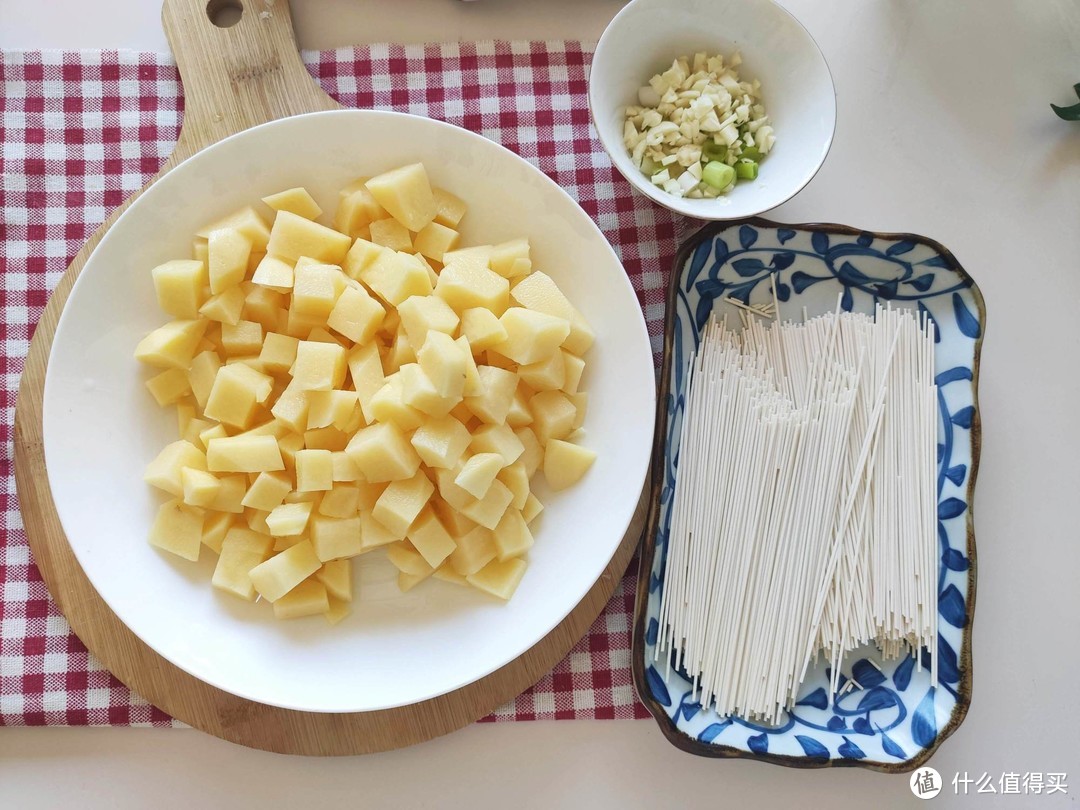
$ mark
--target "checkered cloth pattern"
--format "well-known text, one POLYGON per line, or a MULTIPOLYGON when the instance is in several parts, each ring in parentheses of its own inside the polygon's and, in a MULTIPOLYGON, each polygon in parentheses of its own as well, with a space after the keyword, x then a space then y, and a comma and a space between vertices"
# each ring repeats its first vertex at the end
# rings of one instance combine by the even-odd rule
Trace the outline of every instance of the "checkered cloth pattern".
MULTIPOLYGON (((178 73, 168 55, 123 52, 0 52, 0 403, 2 407, 0 477, 0 725, 181 725, 125 688, 88 653, 51 600, 27 546, 14 486, 11 438, 17 386, 32 334, 49 296, 74 255, 112 209, 152 178, 170 153, 181 129, 183 98, 178 73)), ((596 221, 620 255, 643 307, 657 360, 661 346, 664 278, 675 251, 678 224, 670 214, 636 195, 612 167, 590 125, 585 85, 592 46, 564 41, 470 43, 416 46, 383 45, 303 54, 310 72, 329 94, 347 107, 394 109, 444 120, 487 136, 527 158, 567 190, 596 221)), ((496 711, 487 721, 580 718, 626 718, 647 716, 632 687, 630 653, 635 564, 585 638, 540 683, 496 711)))

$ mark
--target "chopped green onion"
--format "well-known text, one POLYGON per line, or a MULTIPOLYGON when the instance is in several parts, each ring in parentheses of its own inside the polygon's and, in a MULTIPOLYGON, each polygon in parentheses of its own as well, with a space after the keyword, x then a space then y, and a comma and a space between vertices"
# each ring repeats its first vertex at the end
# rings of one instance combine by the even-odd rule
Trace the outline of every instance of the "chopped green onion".
POLYGON ((710 140, 705 142, 702 147, 702 154, 706 162, 713 161, 722 161, 726 158, 728 150, 727 146, 723 144, 716 144, 714 141, 710 140))
POLYGON ((717 161, 711 161, 703 168, 701 180, 708 185, 718 190, 722 190, 728 186, 735 180, 736 174, 736 170, 724 163, 717 161))
POLYGON ((754 161, 760 161, 761 154, 758 148, 751 146, 743 149, 740 155, 740 159, 746 159, 754 161))
POLYGON ((758 174, 758 163, 751 161, 746 162, 737 162, 734 171, 738 179, 751 180, 756 179, 758 174))

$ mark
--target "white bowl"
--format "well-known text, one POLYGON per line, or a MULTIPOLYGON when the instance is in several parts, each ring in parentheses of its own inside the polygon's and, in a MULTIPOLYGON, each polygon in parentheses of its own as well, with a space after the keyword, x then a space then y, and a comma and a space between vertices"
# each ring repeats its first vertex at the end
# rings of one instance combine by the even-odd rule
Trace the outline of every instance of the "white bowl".
POLYGON ((589 97, 592 116, 602 144, 618 170, 637 190, 671 210, 703 220, 726 220, 753 216, 786 202, 808 184, 825 160, 833 138, 836 113, 834 85, 825 59, 809 33, 790 13, 771 0, 633 0, 611 21, 598 43, 591 67, 589 97), (634 165, 623 143, 624 108, 637 102, 637 91, 656 73, 667 69, 675 58, 701 52, 729 56, 740 50, 744 62, 738 72, 743 80, 760 79, 766 111, 774 123, 776 146, 762 162, 757 181, 739 181, 731 192, 715 200, 678 198, 657 187, 634 165))
POLYGON ((595 224, 556 184, 527 162, 481 136, 435 121, 390 112, 342 111, 299 116, 264 125, 225 140, 188 160, 155 184, 116 222, 89 259, 65 307, 52 348, 44 394, 44 446, 51 489, 64 530, 83 569, 108 605, 141 639, 174 664, 212 685, 256 701, 297 710, 336 712, 375 710, 418 702, 477 680, 525 652, 560 622, 597 581, 619 545, 643 487, 651 446, 656 401, 652 352, 640 306, 620 262, 595 224), (245 603, 211 588, 212 552, 195 565, 158 551, 147 543, 147 532, 162 497, 142 481, 143 468, 177 433, 175 412, 158 409, 142 383, 151 374, 131 357, 138 339, 166 320, 157 307, 149 269, 166 259, 188 256, 194 230, 269 193, 302 184, 331 212, 341 185, 417 159, 425 162, 434 182, 463 197, 470 207, 462 228, 468 244, 528 236, 536 266, 549 272, 591 322, 598 335, 582 386, 591 394, 586 443, 600 453, 594 466, 578 486, 559 494, 538 491, 547 508, 540 519, 528 570, 514 598, 507 604, 445 582, 430 581, 404 595, 398 592, 392 567, 380 551, 357 560, 358 594, 352 617, 332 628, 319 617, 279 623, 265 605, 245 603))

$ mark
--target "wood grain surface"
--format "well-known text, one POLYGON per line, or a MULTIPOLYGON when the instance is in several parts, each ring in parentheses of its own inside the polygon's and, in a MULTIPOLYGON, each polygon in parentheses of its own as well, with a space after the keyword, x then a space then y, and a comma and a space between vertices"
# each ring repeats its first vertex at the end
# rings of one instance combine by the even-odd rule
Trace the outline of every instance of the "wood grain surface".
MULTIPOLYGON (((15 415, 15 474, 25 529, 33 555, 54 600, 86 647, 128 687, 177 719, 213 735, 246 746, 283 753, 310 755, 348 755, 383 751, 414 744, 455 730, 479 719, 536 682, 557 663, 584 634, 603 609, 630 562, 645 524, 647 484, 628 531, 603 575, 564 621, 525 654, 488 676, 454 692, 420 703, 391 710, 345 714, 306 713, 281 709, 246 700, 205 684, 168 662, 139 640, 107 607, 75 559, 57 517, 46 475, 42 430, 42 400, 46 369, 57 322, 76 278, 107 229, 137 196, 138 192, 113 212, 75 257, 54 292, 38 324, 25 363, 15 415)), ((161 18, 179 68, 185 92, 185 117, 177 146, 155 180, 200 149, 247 128, 286 116, 333 109, 339 106, 313 83, 297 53, 287 1, 243 0, 244 13, 238 24, 220 29, 208 20, 206 0, 165 0, 161 18)))

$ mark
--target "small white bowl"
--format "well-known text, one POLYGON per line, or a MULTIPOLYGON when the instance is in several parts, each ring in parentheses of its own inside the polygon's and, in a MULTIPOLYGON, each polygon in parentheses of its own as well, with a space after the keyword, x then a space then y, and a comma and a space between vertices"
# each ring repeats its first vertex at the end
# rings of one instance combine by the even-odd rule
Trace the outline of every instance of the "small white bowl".
POLYGON ((809 183, 826 159, 833 138, 836 114, 835 91, 832 78, 822 53, 806 29, 789 12, 771 0, 633 0, 613 19, 598 42, 591 69, 589 96, 592 117, 602 143, 617 169, 637 190, 671 210, 703 220, 731 220, 755 215, 785 203, 809 183), (633 163, 623 143, 624 107, 637 103, 637 91, 656 73, 668 69, 674 59, 703 51, 710 55, 742 53, 741 80, 760 79, 765 107, 775 129, 776 143, 772 152, 762 161, 758 180, 739 182, 731 192, 716 199, 677 198, 651 183, 633 163))

